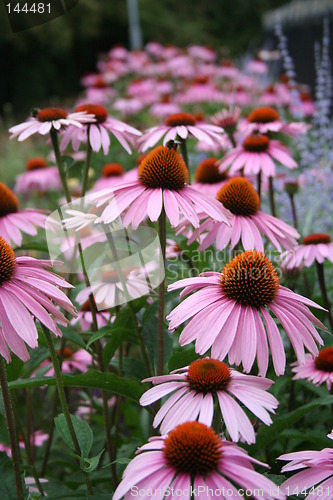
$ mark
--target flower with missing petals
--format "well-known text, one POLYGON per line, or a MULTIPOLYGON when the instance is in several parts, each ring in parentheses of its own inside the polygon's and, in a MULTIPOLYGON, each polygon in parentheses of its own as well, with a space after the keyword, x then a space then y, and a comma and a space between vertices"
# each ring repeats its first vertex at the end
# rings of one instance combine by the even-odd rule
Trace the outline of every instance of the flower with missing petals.
POLYGON ((201 355, 211 348, 211 357, 222 360, 228 355, 229 364, 242 364, 245 372, 250 372, 256 358, 260 376, 264 376, 267 371, 269 357, 268 348, 269 343, 276 375, 284 374, 286 360, 281 334, 271 314, 276 316, 289 337, 299 362, 305 363, 305 346, 314 357, 318 354, 317 344, 324 344, 312 323, 323 329, 327 329, 310 311, 307 306, 322 308, 312 301, 280 285, 276 270, 264 254, 256 250, 251 250, 238 255, 227 264, 221 272, 207 272, 197 277, 184 279, 174 283, 168 287, 169 291, 184 288, 181 298, 193 292, 166 317, 170 322, 169 328, 173 331, 186 321, 190 320, 181 333, 179 341, 182 346, 196 340, 196 351, 201 355))
POLYGON ((255 433, 250 420, 236 400, 238 400, 268 426, 273 422, 268 412, 274 412, 278 405, 278 401, 266 391, 272 384, 272 380, 254 376, 246 375, 229 368, 224 362, 214 359, 207 358, 194 361, 187 367, 181 368, 166 375, 147 378, 142 382, 151 382, 156 386, 144 393, 140 400, 141 405, 146 406, 168 395, 173 394, 161 407, 157 413, 153 423, 154 427, 160 426, 161 433, 165 434, 181 423, 191 420, 198 420, 208 426, 212 425, 214 413, 214 403, 218 402, 228 433, 233 441, 237 441, 242 437, 248 444, 255 443, 255 433))
POLYGON ((196 422, 186 422, 178 426, 167 435, 152 437, 148 443, 139 448, 137 454, 124 471, 122 480, 114 494, 113 500, 130 499, 133 491, 145 491, 154 493, 155 491, 168 491, 182 492, 182 500, 189 500, 193 497, 191 490, 196 492, 195 497, 203 499, 208 499, 208 491, 227 491, 234 496, 238 496, 238 487, 260 491, 262 500, 285 499, 285 495, 277 491, 276 485, 266 477, 256 472, 251 464, 266 465, 249 456, 246 451, 231 443, 221 439, 213 430, 202 423, 196 422))

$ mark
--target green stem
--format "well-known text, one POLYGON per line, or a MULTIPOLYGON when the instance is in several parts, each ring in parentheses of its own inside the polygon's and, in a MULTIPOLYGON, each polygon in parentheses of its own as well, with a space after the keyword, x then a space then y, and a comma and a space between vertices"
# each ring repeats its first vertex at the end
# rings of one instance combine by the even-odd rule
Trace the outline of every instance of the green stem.
POLYGON ((324 306, 327 311, 327 315, 330 327, 330 329, 333 333, 333 320, 330 309, 331 307, 330 302, 328 298, 325 282, 324 273, 324 267, 323 263, 320 263, 316 261, 316 266, 318 279, 321 292, 324 306))
MULTIPOLYGON (((163 280, 160 284, 159 287, 158 317, 158 364, 157 375, 163 375, 164 357, 164 320, 165 312, 164 308, 165 286, 165 276, 163 280)), ((166 240, 166 214, 163 206, 159 219, 159 236, 162 253, 161 257, 162 261, 162 265, 165 266, 166 240)))
POLYGON ((25 435, 18 413, 14 397, 13 399, 13 408, 16 425, 19 430, 25 449, 28 465, 30 466, 35 483, 38 489, 41 496, 45 496, 43 489, 39 480, 37 472, 34 463, 33 454, 32 452, 34 447, 33 436, 25 435))
POLYGON ((189 180, 188 184, 191 184, 191 178, 189 161, 188 156, 186 141, 186 139, 181 139, 180 143, 181 153, 184 161, 188 170, 189 176, 189 180))
POLYGON ((274 198, 274 192, 273 181, 273 177, 271 176, 269 176, 269 195, 270 207, 272 216, 276 217, 275 203, 274 198))
POLYGON ((16 486, 17 500, 23 500, 24 498, 21 471, 20 455, 19 450, 14 416, 12 403, 8 386, 5 364, 2 356, 0 354, 0 382, 2 393, 7 424, 11 448, 15 480, 16 486))
POLYGON ((257 192, 259 197, 259 201, 261 197, 261 170, 257 175, 257 192))
POLYGON ((58 137, 58 133, 55 129, 51 128, 50 135, 54 151, 59 174, 63 188, 67 203, 71 203, 71 197, 68 186, 67 182, 66 173, 63 164, 59 147, 58 137))
MULTIPOLYGON (((89 139, 88 140, 87 138, 86 158, 85 166, 84 168, 82 180, 82 194, 81 192, 82 199, 85 195, 88 187, 89 171, 91 158, 92 150, 89 139)), ((89 138, 89 132, 90 126, 89 124, 87 133, 89 138)))
MULTIPOLYGON (((55 350, 52 338, 50 333, 48 329, 42 324, 41 324, 49 349, 54 371, 58 393, 63 413, 65 417, 68 428, 74 447, 76 455, 81 456, 81 451, 80 447, 71 418, 68 407, 67 403, 59 365, 57 354, 55 350)), ((91 495, 93 495, 92 485, 88 474, 82 471, 85 481, 88 493, 91 495)))
POLYGON ((292 194, 289 195, 291 205, 293 221, 293 226, 294 224, 295 229, 297 229, 298 225, 296 209, 294 198, 294 195, 292 194))
MULTIPOLYGON (((111 464, 110 466, 114 490, 117 486, 117 481, 116 464, 114 463, 115 459, 113 452, 113 448, 111 440, 111 430, 110 417, 108 403, 108 398, 107 394, 105 390, 102 391, 103 413, 106 436, 106 446, 108 454, 109 460, 111 464)), ((100 371, 104 372, 103 360, 102 353, 102 346, 99 340, 97 340, 96 345, 98 361, 98 366, 100 371)))

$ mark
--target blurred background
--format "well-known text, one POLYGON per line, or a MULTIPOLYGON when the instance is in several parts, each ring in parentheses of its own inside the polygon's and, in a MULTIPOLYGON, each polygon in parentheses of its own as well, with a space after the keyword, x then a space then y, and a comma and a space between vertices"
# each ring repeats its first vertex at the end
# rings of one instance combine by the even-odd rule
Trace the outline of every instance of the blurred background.
MULTIPOLYGON (((78 4, 65 15, 45 24, 17 33, 12 32, 5 10, 4 2, 0 7, 0 57, 2 69, 0 83, 0 112, 4 118, 13 112, 16 117, 26 117, 32 106, 42 106, 46 103, 77 95, 82 75, 94 70, 98 54, 106 52, 115 44, 121 44, 129 48, 129 20, 128 11, 134 2, 122 0, 79 0, 78 4)), ((285 0, 235 0, 231 1, 211 0, 165 0, 161 3, 154 0, 136 0, 138 7, 143 44, 151 40, 155 40, 163 44, 186 46, 190 44, 202 44, 222 48, 225 57, 240 57, 248 52, 254 53, 263 43, 274 44, 269 35, 270 28, 263 30, 263 15, 289 2, 285 0)))

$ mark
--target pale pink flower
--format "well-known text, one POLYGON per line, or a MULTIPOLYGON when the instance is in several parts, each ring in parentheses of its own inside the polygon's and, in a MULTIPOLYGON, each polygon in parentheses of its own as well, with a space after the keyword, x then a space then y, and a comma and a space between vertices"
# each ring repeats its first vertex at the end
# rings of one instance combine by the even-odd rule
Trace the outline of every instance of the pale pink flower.
POLYGON ((165 118, 170 115, 172 114, 181 113, 182 110, 178 104, 169 100, 164 99, 162 101, 155 103, 150 107, 149 111, 151 115, 152 116, 160 118, 165 118))
POLYGON ((250 61, 249 61, 247 65, 246 64, 246 69, 248 72, 260 75, 267 75, 269 68, 267 64, 263 61, 259 59, 254 59, 250 61))
MULTIPOLYGON (((61 368, 62 373, 70 373, 76 371, 84 373, 90 368, 92 367, 93 357, 84 349, 80 349, 76 351, 72 351, 70 348, 66 347, 65 348, 62 359, 61 368)), ((44 373, 44 376, 54 376, 54 369, 52 365, 49 370, 44 373)), ((40 366, 47 366, 49 363, 48 359, 40 366)), ((57 350, 59 356, 61 354, 61 350, 57 350)))
MULTIPOLYGON (((325 448, 319 451, 302 451, 284 454, 277 458, 280 460, 290 461, 290 463, 282 467, 281 473, 303 469, 285 481, 279 488, 288 495, 298 494, 304 490, 308 490, 307 499, 324 498, 332 499, 333 477, 333 471, 332 467, 333 461, 333 448, 325 448)), ((333 440, 332 432, 327 436, 333 440)))
POLYGON ((49 167, 44 159, 36 157, 27 161, 26 166, 26 172, 17 176, 14 191, 18 193, 23 193, 25 194, 35 190, 43 193, 61 189, 61 183, 58 168, 56 167, 49 167))
POLYGON ((121 98, 116 100, 113 104, 113 109, 120 112, 122 115, 126 117, 133 114, 139 113, 143 110, 144 106, 144 104, 140 99, 136 98, 121 98))
MULTIPOLYGON (((86 294, 78 294, 77 301, 81 306, 77 314, 77 318, 73 318, 71 322, 73 326, 79 322, 82 331, 91 331, 93 327, 93 315, 91 309, 89 298, 85 301, 83 301, 82 295, 85 299, 86 294)), ((100 311, 96 310, 95 312, 97 325, 98 329, 102 328, 108 324, 111 319, 109 311, 100 311)))
POLYGON ((245 138, 242 145, 238 146, 230 152, 225 155, 220 164, 222 172, 226 168, 230 166, 230 173, 233 174, 243 169, 246 176, 252 174, 257 174, 261 172, 265 175, 275 177, 276 171, 274 160, 279 162, 286 167, 292 169, 297 167, 297 164, 290 155, 289 150, 277 140, 270 140, 267 136, 261 135, 252 135, 245 138))
MULTIPOLYGON (((271 480, 255 471, 252 464, 267 466, 249 456, 246 451, 234 444, 221 439, 212 429, 199 422, 186 422, 178 426, 167 435, 150 438, 148 443, 139 448, 135 457, 125 469, 122 480, 114 494, 114 500, 119 500, 123 497, 127 500, 133 497, 133 491, 150 491, 154 494, 155 490, 168 491, 183 492, 181 498, 185 500, 191 500, 191 485, 193 489, 195 498, 209 499, 208 488, 212 490, 229 491, 228 495, 238 497, 238 488, 258 490, 262 492, 260 496, 253 496, 265 500, 269 500, 273 498, 286 499, 285 495, 278 492, 276 486, 271 480)), ((158 498, 163 498, 163 494, 159 493, 158 498)))
POLYGON ((231 369, 224 363, 214 359, 206 358, 192 362, 191 365, 174 371, 169 375, 146 378, 143 382, 152 382, 156 386, 144 393, 140 400, 141 406, 147 406, 168 395, 173 394, 161 407, 154 418, 153 427, 160 427, 161 434, 165 434, 181 423, 192 420, 198 420, 208 426, 212 425, 214 414, 214 402, 218 402, 226 428, 232 440, 237 442, 241 437, 249 444, 255 443, 255 433, 250 420, 236 400, 238 399, 244 406, 267 425, 273 423, 268 412, 274 412, 278 405, 278 401, 267 391, 274 381, 259 377, 246 375, 231 369))
POLYGON ((66 326, 69 322, 56 305, 63 307, 65 311, 75 316, 76 309, 67 297, 59 288, 73 288, 70 284, 56 275, 43 268, 51 266, 51 262, 46 260, 39 260, 24 256, 16 258, 14 252, 4 239, 0 238, 0 319, 1 323, 0 336, 0 354, 10 363, 11 357, 7 345, 22 361, 27 361, 30 357, 25 344, 34 349, 38 346, 38 334, 34 319, 45 325, 49 330, 57 336, 63 335, 56 323, 66 326))
POLYGON ((151 147, 155 146, 163 136, 163 146, 170 140, 175 140, 177 136, 184 140, 190 136, 194 137, 199 140, 207 142, 208 144, 221 143, 224 131, 220 127, 206 123, 197 123, 195 117, 188 113, 179 113, 166 118, 164 125, 153 127, 147 130, 138 141, 140 145, 140 151, 144 152, 151 147))
POLYGON ((312 126, 304 122, 283 122, 278 112, 274 108, 268 107, 261 107, 253 110, 243 122, 238 129, 243 133, 250 134, 257 132, 261 134, 280 132, 291 136, 295 136, 301 133, 305 134, 312 126))
POLYGON ((199 192, 186 184, 188 180, 188 172, 185 164, 180 155, 173 149, 163 146, 159 146, 150 152, 142 161, 138 169, 138 180, 114 188, 90 195, 90 202, 96 202, 100 205, 110 202, 96 222, 111 223, 125 211, 127 211, 122 221, 125 227, 132 225, 134 230, 148 216, 150 220, 154 221, 158 220, 163 206, 172 226, 178 226, 180 213, 195 227, 199 227, 199 219, 197 214, 201 212, 219 221, 228 224, 229 214, 219 202, 199 192))
POLYGON ((329 235, 324 233, 314 233, 303 238, 302 244, 294 247, 294 248, 283 253, 280 257, 284 267, 288 270, 295 268, 298 268, 303 265, 310 268, 315 261, 322 265, 325 259, 326 259, 333 263, 333 244, 329 235))
POLYGON ((20 210, 18 200, 14 193, 4 184, 0 182, 0 236, 5 239, 9 243, 14 242, 17 246, 21 246, 22 242, 22 236, 21 232, 34 236, 37 235, 37 231, 36 227, 40 227, 44 228, 47 217, 47 213, 46 211, 29 208, 20 210))
MULTIPOLYGON (((300 236, 296 229, 277 218, 265 213, 260 210, 260 200, 256 191, 248 179, 241 177, 236 177, 225 182, 216 195, 216 199, 222 203, 233 215, 230 227, 210 219, 204 222, 200 226, 199 233, 201 237, 200 251, 205 249, 215 242, 217 250, 221 250, 225 248, 231 243, 231 250, 241 241, 244 249, 249 250, 254 249, 264 252, 264 244, 262 236, 265 236, 275 247, 281 253, 283 247, 289 249, 294 247, 297 243, 297 240, 300 236)), ((195 238, 195 233, 189 241, 189 245, 195 238)))
POLYGON ((180 257, 183 251, 179 245, 176 241, 170 238, 167 238, 166 243, 166 259, 172 259, 180 257))
POLYGON ((295 380, 305 379, 316 385, 321 385, 325 383, 330 391, 333 383, 333 347, 325 347, 319 351, 318 355, 314 360, 310 355, 306 355, 306 359, 304 364, 300 364, 296 362, 292 364, 292 371, 297 374, 292 378, 295 380))
POLYGON ((64 110, 59 108, 46 108, 37 112, 36 116, 30 118, 26 121, 18 125, 12 127, 8 130, 12 134, 10 138, 11 139, 18 137, 18 141, 22 141, 34 134, 38 133, 41 135, 46 135, 53 129, 57 131, 67 128, 68 126, 72 126, 76 128, 81 128, 84 123, 90 123, 95 121, 94 116, 88 114, 84 111, 80 110, 73 113, 68 113, 64 110))
POLYGON ((126 151, 131 155, 131 149, 129 143, 133 143, 135 137, 142 135, 140 131, 108 115, 107 110, 102 106, 90 104, 85 104, 76 108, 76 112, 84 112, 93 117, 85 126, 80 129, 73 127, 68 127, 62 135, 62 139, 60 147, 63 152, 71 141, 74 151, 78 151, 81 142, 87 142, 88 138, 93 151, 98 152, 102 148, 105 155, 108 154, 111 143, 109 133, 113 134, 126 151))
POLYGON ((211 347, 211 357, 222 360, 228 355, 229 364, 242 364, 245 372, 250 372, 256 358, 260 375, 265 376, 269 358, 267 337, 270 347, 275 371, 278 376, 285 372, 285 353, 280 331, 272 317, 272 313, 277 317, 290 340, 300 364, 305 362, 305 346, 314 357, 319 353, 316 343, 323 345, 322 340, 312 323, 323 329, 327 329, 310 311, 307 306, 323 309, 314 302, 280 285, 277 273, 271 263, 264 254, 255 250, 251 250, 238 255, 227 264, 221 272, 209 272, 193 278, 184 279, 170 285, 168 291, 184 288, 181 297, 196 292, 181 302, 167 317, 170 322, 169 329, 173 331, 186 321, 190 320, 181 333, 179 341, 182 346, 196 340, 196 352, 203 355, 211 347))

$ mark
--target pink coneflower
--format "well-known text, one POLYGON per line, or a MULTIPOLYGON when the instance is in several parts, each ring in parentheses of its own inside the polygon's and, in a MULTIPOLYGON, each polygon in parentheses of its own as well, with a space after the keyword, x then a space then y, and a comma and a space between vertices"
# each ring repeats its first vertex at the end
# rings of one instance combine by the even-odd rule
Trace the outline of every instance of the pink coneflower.
POLYGON ((153 495, 158 488, 162 499, 164 491, 176 491, 183 500, 190 500, 193 496, 191 492, 191 485, 194 490, 194 496, 202 499, 211 498, 211 491, 221 492, 226 491, 224 495, 238 497, 238 490, 234 484, 244 489, 261 490, 261 499, 266 500, 274 498, 285 498, 284 494, 275 494, 277 489, 274 483, 264 476, 254 471, 253 464, 267 466, 249 456, 246 451, 234 444, 220 439, 218 435, 210 428, 200 422, 186 422, 178 426, 167 435, 150 438, 148 443, 139 448, 136 456, 126 468, 121 482, 114 493, 114 500, 120 500, 123 496, 127 499, 132 497, 131 491, 152 491, 153 495))
POLYGON ((97 152, 102 148, 105 155, 109 154, 110 140, 109 133, 112 133, 127 152, 131 155, 131 149, 129 143, 133 142, 134 138, 141 135, 141 132, 121 121, 109 116, 107 110, 102 106, 91 104, 84 104, 76 108, 76 112, 87 113, 93 117, 85 126, 80 129, 72 127, 70 127, 64 132, 60 146, 63 152, 71 140, 74 151, 78 151, 81 142, 87 142, 87 136, 89 133, 89 142, 93 151, 97 152))
POLYGON ((137 178, 137 169, 132 169, 131 171, 125 172, 123 166, 119 163, 109 163, 104 165, 101 174, 101 178, 97 180, 97 181, 91 190, 93 192, 108 188, 111 188, 117 185, 126 183, 137 178))
MULTIPOLYGON (((72 351, 69 347, 65 347, 62 358, 61 369, 62 373, 70 373, 74 371, 78 371, 84 373, 92 366, 93 356, 84 349, 80 349, 76 351, 72 351)), ((49 370, 43 374, 45 376, 54 376, 54 369, 52 365, 49 370)), ((49 364, 50 361, 45 361, 42 365, 44 366, 49 364)), ((60 355, 61 353, 61 349, 56 352, 60 355)))
MULTIPOLYGON (((72 325, 79 323, 83 332, 87 331, 91 331, 93 326, 93 316, 91 310, 90 302, 91 301, 87 300, 81 304, 81 308, 79 309, 77 314, 77 318, 74 318, 71 322, 72 325)), ((110 319, 110 312, 100 311, 96 310, 96 320, 98 328, 99 329, 107 325, 110 319)))
POLYGON ((35 116, 30 118, 25 122, 10 128, 9 131, 12 134, 10 138, 11 139, 18 137, 18 141, 22 141, 34 134, 38 133, 42 135, 46 135, 53 129, 58 131, 67 127, 72 126, 76 128, 81 128, 84 123, 90 123, 95 120, 94 116, 87 114, 85 110, 77 110, 73 113, 68 113, 64 110, 59 108, 45 108, 45 109, 38 111, 35 116))
POLYGON ((142 161, 138 169, 138 180, 115 188, 91 195, 91 201, 97 201, 101 204, 113 199, 116 201, 107 206, 101 216, 101 220, 106 223, 111 223, 127 209, 123 222, 125 228, 131 224, 134 229, 148 216, 150 220, 154 221, 158 220, 163 206, 172 226, 178 226, 180 211, 194 227, 199 227, 199 219, 197 213, 201 212, 215 219, 228 224, 229 214, 217 201, 210 198, 187 185, 188 177, 188 170, 182 158, 174 149, 163 146, 159 146, 150 152, 142 161))
MULTIPOLYGON (((288 495, 298 494, 304 490, 308 491, 307 499, 316 498, 332 498, 333 478, 333 471, 332 467, 333 461, 333 448, 325 448, 319 451, 303 451, 285 454, 278 457, 279 460, 290 461, 290 463, 282 467, 281 473, 303 469, 302 471, 297 473, 293 476, 285 481, 279 488, 288 495), (319 483, 316 489, 313 487, 319 483)), ((327 436, 333 440, 332 432, 327 436)))
POLYGON ((216 198, 219 201, 233 214, 230 227, 212 220, 205 221, 200 227, 200 235, 208 233, 201 242, 199 250, 203 250, 207 248, 215 241, 217 250, 225 249, 230 242, 232 250, 240 240, 244 249, 249 250, 254 249, 264 252, 264 247, 262 235, 266 236, 280 253, 282 250, 281 246, 285 248, 291 248, 297 244, 297 240, 300 236, 297 230, 277 218, 260 211, 260 200, 256 191, 250 182, 245 177, 236 177, 226 182, 217 193, 216 198))
POLYGON ((12 240, 17 246, 21 246, 22 240, 22 236, 21 232, 34 236, 37 235, 36 227, 42 227, 44 228, 47 217, 45 211, 34 209, 26 209, 20 210, 18 200, 14 193, 4 184, 0 182, 0 236, 4 238, 9 244, 12 240))
POLYGON ((179 245, 176 241, 169 238, 167 238, 166 241, 166 259, 173 259, 178 258, 182 255, 183 251, 179 245))
POLYGON ((46 260, 37 260, 33 258, 24 256, 16 258, 14 252, 4 239, 0 238, 0 319, 1 323, 0 336, 0 353, 9 363, 11 359, 7 344, 14 353, 25 362, 30 358, 25 343, 34 348, 38 346, 38 334, 33 317, 44 325, 57 336, 63 335, 56 324, 67 325, 69 322, 55 304, 63 307, 66 311, 75 316, 77 311, 68 298, 58 287, 69 288, 73 286, 59 277, 43 268, 51 266, 51 262, 46 260))
POLYGON ((124 291, 123 284, 117 271, 105 271, 99 280, 96 279, 94 283, 91 284, 91 286, 84 289, 77 295, 76 299, 78 303, 86 302, 89 298, 89 294, 93 294, 98 310, 100 311, 111 308, 117 305, 149 294, 150 292, 149 284, 143 269, 134 269, 136 268, 123 271, 123 276, 128 290, 124 291))
POLYGON ((196 340, 196 352, 203 354, 211 347, 211 357, 223 360, 228 353, 229 364, 243 365, 244 371, 250 372, 256 357, 260 375, 265 376, 268 365, 268 338, 276 375, 282 375, 285 370, 285 352, 280 332, 270 313, 273 313, 279 320, 291 342, 299 362, 305 362, 304 346, 315 356, 319 353, 316 343, 323 344, 322 340, 312 323, 323 329, 327 328, 310 312, 306 305, 322 308, 312 301, 291 291, 287 288, 280 286, 276 270, 264 254, 256 250, 251 250, 238 255, 228 263, 220 273, 216 272, 204 273, 198 277, 183 279, 169 286, 169 291, 185 287, 180 297, 196 292, 187 298, 170 313, 167 318, 170 322, 169 328, 173 331, 186 321, 192 318, 182 331, 179 341, 182 346, 196 340))
POLYGON ((310 355, 306 355, 306 360, 304 364, 294 363, 292 365, 292 371, 297 374, 292 378, 295 380, 306 379, 316 385, 320 385, 326 383, 328 391, 329 389, 330 391, 333 383, 333 347, 327 347, 320 350, 318 355, 314 360, 310 355))
POLYGON ((43 158, 36 157, 27 161, 26 166, 26 172, 17 176, 14 190, 18 193, 29 193, 34 190, 44 193, 50 191, 59 190, 61 187, 61 183, 57 167, 49 167, 43 158))
POLYGON ((215 197, 218 190, 224 185, 228 178, 228 171, 220 172, 219 169, 219 160, 216 158, 206 158, 200 162, 196 169, 194 179, 195 177, 195 181, 192 185, 194 188, 199 190, 199 191, 209 195, 215 197))
MULTIPOLYGON (((33 432, 31 436, 31 441, 30 445, 36 447, 41 447, 47 439, 48 439, 49 435, 41 430, 36 430, 38 431, 33 432)), ((10 459, 12 455, 12 454, 10 446, 8 446, 2 443, 0 443, 0 451, 5 452, 10 459)), ((18 438, 19 442, 19 446, 21 449, 25 449, 25 444, 21 435, 19 435, 18 438)))
POLYGON ((209 144, 220 143, 224 132, 223 129, 217 126, 206 123, 197 123, 196 118, 192 115, 188 113, 178 113, 166 117, 165 124, 148 129, 137 142, 140 144, 140 151, 144 152, 151 147, 155 146, 163 136, 164 137, 163 142, 164 146, 169 140, 175 140, 177 136, 184 140, 189 136, 192 136, 199 140, 203 141, 209 144))
POLYGON ((237 147, 226 155, 221 161, 220 166, 222 171, 231 165, 230 173, 233 174, 244 168, 244 174, 246 175, 262 173, 267 176, 275 177, 275 165, 273 159, 290 169, 296 168, 297 164, 290 155, 289 150, 278 141, 274 140, 270 140, 266 135, 250 135, 244 139, 243 144, 237 147))
POLYGON ((280 256, 284 266, 288 269, 298 268, 302 265, 310 268, 315 261, 322 264, 326 258, 333 263, 333 244, 329 235, 324 233, 316 233, 304 237, 301 245, 295 246, 292 250, 288 250, 280 256))
POLYGON ((273 132, 277 132, 284 133, 291 136, 294 136, 300 133, 305 133, 309 130, 310 126, 309 124, 302 122, 294 122, 286 123, 282 121, 278 112, 273 107, 260 107, 255 109, 248 115, 247 120, 243 125, 242 130, 250 134, 256 132, 263 134, 273 132))
POLYGON ((224 363, 218 360, 207 358, 194 361, 191 365, 174 371, 169 375, 147 378, 142 382, 152 382, 157 385, 145 393, 140 400, 140 405, 145 406, 151 404, 169 394, 174 393, 162 406, 156 415, 153 424, 155 428, 161 424, 160 430, 162 434, 166 434, 179 424, 191 420, 198 420, 208 426, 212 425, 214 413, 214 404, 217 400, 228 432, 232 441, 237 441, 242 437, 248 444, 255 443, 255 435, 253 427, 248 417, 234 398, 238 399, 248 409, 267 425, 271 425, 272 421, 268 411, 274 412, 278 405, 278 401, 266 391, 273 384, 271 380, 243 374, 231 369, 224 363))

